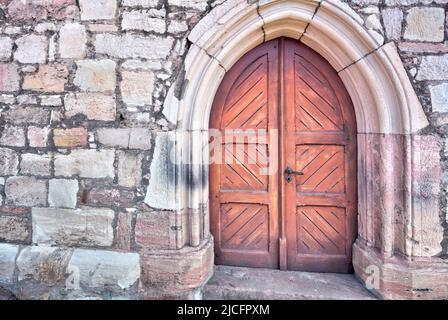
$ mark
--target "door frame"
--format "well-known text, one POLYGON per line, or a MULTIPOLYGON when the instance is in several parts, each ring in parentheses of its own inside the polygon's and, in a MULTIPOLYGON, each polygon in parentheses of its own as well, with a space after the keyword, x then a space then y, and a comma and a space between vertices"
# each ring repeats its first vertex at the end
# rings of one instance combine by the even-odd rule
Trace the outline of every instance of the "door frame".
MULTIPOLYGON (((226 165, 220 161, 211 163, 209 169, 211 233, 214 237, 216 260, 221 264, 239 266, 262 267, 285 270, 313 269, 330 272, 350 272, 352 246, 356 238, 357 215, 355 207, 357 202, 356 122, 352 102, 336 71, 317 53, 308 47, 293 39, 282 37, 261 44, 243 56, 226 74, 214 99, 210 119, 210 128, 215 128, 218 135, 210 138, 213 156, 226 161, 226 165), (296 181, 297 177, 288 183, 284 174, 286 166, 296 166, 296 148, 299 136, 302 147, 310 144, 343 146, 344 180, 344 194, 325 193, 332 206, 344 209, 343 235, 345 239, 345 253, 331 254, 320 253, 316 255, 298 251, 298 238, 296 222, 299 203, 296 181), (227 147, 230 142, 234 149, 236 141, 222 141, 227 135, 226 129, 232 128, 245 130, 238 126, 226 124, 229 117, 235 121, 237 107, 230 107, 227 112, 226 106, 235 105, 234 96, 242 97, 242 91, 232 89, 241 87, 240 77, 248 73, 253 78, 252 65, 263 65, 266 84, 261 86, 266 96, 268 108, 265 119, 268 132, 279 132, 274 141, 267 142, 269 157, 269 166, 275 164, 275 173, 270 173, 266 181, 269 200, 262 196, 257 189, 236 188, 234 184, 241 180, 236 176, 230 179, 235 181, 228 185, 223 177, 227 167, 235 165, 227 161, 227 147), (319 81, 325 81, 326 90, 332 91, 333 98, 329 98, 335 109, 334 121, 340 123, 340 127, 329 128, 323 131, 317 130, 299 133, 296 129, 295 85, 303 82, 295 79, 296 59, 301 54, 309 67, 318 66, 322 75, 319 81), (244 212, 252 212, 247 208, 262 203, 266 206, 268 217, 268 250, 264 252, 247 250, 242 247, 227 247, 224 234, 226 229, 225 222, 228 215, 223 207, 229 207, 230 212, 239 212, 235 207, 245 204, 244 212)), ((307 205, 319 206, 321 202, 313 200, 312 194, 306 193, 302 196, 311 196, 307 205)), ((253 96, 246 93, 242 102, 246 107, 244 115, 248 115, 246 100, 250 101, 253 96)), ((319 209, 325 210, 329 203, 319 209)), ((239 173, 244 177, 245 170, 239 173)), ((232 224, 231 229, 239 224, 232 224)), ((240 171, 237 165, 234 170, 240 171)), ((232 238, 239 238, 233 234, 232 238)), ((321 201, 324 195, 320 194, 321 201)))

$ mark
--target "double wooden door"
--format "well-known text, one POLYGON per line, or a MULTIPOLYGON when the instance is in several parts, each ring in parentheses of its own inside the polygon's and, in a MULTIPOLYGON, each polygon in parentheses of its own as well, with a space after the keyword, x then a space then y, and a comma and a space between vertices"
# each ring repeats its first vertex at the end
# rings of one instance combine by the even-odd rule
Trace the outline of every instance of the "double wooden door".
POLYGON ((248 53, 228 71, 216 95, 211 114, 210 126, 211 130, 210 199, 211 229, 215 239, 216 264, 322 272, 351 272, 351 248, 355 238, 357 197, 356 171, 356 122, 351 100, 335 70, 317 53, 297 41, 286 38, 280 38, 262 44, 248 53))

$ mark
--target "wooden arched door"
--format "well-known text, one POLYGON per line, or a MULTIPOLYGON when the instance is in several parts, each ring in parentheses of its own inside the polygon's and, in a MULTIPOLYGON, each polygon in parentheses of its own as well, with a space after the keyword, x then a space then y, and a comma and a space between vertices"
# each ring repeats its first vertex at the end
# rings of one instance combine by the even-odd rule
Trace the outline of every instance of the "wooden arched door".
POLYGON ((357 181, 356 122, 353 107, 349 96, 335 70, 317 53, 294 39, 280 38, 262 44, 248 53, 229 70, 218 90, 212 109, 210 124, 212 134, 210 176, 210 206, 211 230, 215 240, 216 263, 221 264, 322 272, 351 272, 351 248, 356 236, 357 181))

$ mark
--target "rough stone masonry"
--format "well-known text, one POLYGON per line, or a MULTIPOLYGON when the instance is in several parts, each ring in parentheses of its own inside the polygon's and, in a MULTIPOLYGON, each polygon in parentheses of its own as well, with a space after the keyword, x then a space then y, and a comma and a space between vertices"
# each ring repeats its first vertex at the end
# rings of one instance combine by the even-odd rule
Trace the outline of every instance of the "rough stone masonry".
MULTIPOLYGON (((163 201, 163 184, 157 171, 166 157, 163 146, 165 134, 175 128, 163 106, 167 92, 182 75, 183 59, 190 46, 186 36, 196 23, 212 9, 227 0, 0 0, 0 286, 20 299, 96 299, 170 297, 200 298, 200 291, 196 285, 204 280, 200 270, 205 260, 212 261, 212 254, 197 256, 186 246, 183 231, 176 227, 178 217, 157 202, 163 201), (160 256, 157 260, 145 261, 144 254, 156 250, 160 256), (193 270, 197 278, 182 278, 187 270, 193 270), (185 252, 178 261, 169 251, 185 252)), ((410 78, 431 123, 425 132, 437 140, 440 150, 439 159, 443 172, 436 191, 440 200, 440 223, 446 232, 439 255, 448 256, 447 194, 448 182, 448 77, 447 0, 354 0, 346 1, 364 20, 364 26, 380 41, 395 41, 410 78)))

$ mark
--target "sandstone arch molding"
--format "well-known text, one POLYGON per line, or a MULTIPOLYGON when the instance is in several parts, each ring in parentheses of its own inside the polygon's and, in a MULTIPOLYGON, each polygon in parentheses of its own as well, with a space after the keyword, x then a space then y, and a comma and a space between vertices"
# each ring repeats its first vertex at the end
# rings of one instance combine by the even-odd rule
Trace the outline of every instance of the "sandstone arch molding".
MULTIPOLYGON (((437 144, 431 137, 422 137, 417 133, 429 124, 393 43, 383 44, 381 36, 364 28, 362 19, 344 3, 334 0, 258 0, 229 0, 215 8, 198 23, 189 36, 191 46, 186 58, 182 81, 171 89, 166 100, 164 112, 170 121, 177 124, 177 131, 171 134, 170 148, 174 151, 176 164, 170 185, 170 209, 188 216, 186 243, 194 247, 210 241, 208 219, 208 153, 203 151, 208 141, 208 128, 211 106, 217 89, 226 71, 244 54, 264 41, 283 36, 298 39, 322 55, 339 73, 353 101, 357 120, 359 153, 358 158, 359 220, 358 239, 354 249, 354 265, 359 278, 366 279, 369 275, 366 268, 370 265, 377 266, 382 278, 380 287, 374 289, 384 297, 414 297, 413 282, 401 282, 400 277, 420 279, 419 286, 429 279, 430 269, 443 267, 436 255, 440 253, 443 234, 438 215, 438 195, 431 194, 422 201, 421 194, 429 183, 436 191, 439 169, 437 161, 431 161, 420 154, 420 145, 430 145, 429 157, 438 153, 437 144), (409 263, 417 256, 420 264, 409 263)), ((435 289, 426 297, 443 294, 443 290, 435 289)))

